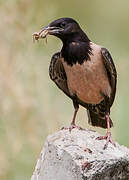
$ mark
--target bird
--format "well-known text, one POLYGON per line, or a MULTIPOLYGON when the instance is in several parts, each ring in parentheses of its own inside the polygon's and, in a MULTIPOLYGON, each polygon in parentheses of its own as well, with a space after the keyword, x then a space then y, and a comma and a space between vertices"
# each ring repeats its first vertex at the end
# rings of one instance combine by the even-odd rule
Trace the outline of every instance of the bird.
POLYGON ((60 89, 72 100, 74 108, 74 113, 72 121, 69 128, 70 132, 74 128, 79 128, 75 123, 76 116, 80 105, 86 109, 88 117, 88 122, 93 126, 104 128, 108 128, 105 136, 101 136, 96 139, 100 140, 105 139, 106 143, 103 148, 106 149, 109 143, 115 145, 114 141, 112 140, 110 128, 114 125, 110 117, 110 110, 115 98, 116 91, 117 77, 117 71, 110 53, 106 48, 91 41, 87 35, 82 29, 75 19, 66 17, 55 20, 41 30, 39 35, 42 36, 44 31, 46 36, 47 34, 55 36, 62 41, 62 47, 60 51, 56 53, 52 56, 49 68, 49 74, 52 81, 54 81, 58 88, 60 89))

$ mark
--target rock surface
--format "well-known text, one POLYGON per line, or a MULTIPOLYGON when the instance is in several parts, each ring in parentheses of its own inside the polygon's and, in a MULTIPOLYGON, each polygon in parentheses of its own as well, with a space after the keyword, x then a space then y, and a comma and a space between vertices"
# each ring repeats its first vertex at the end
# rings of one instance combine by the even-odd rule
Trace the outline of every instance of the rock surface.
POLYGON ((62 130, 52 135, 48 136, 42 151, 36 165, 35 170, 32 176, 31 180, 122 180, 129 180, 129 149, 116 143, 116 148, 110 143, 105 151, 103 148, 106 142, 105 140, 96 140, 97 137, 101 135, 96 132, 89 130, 83 130, 73 129, 71 133, 67 130, 62 130))

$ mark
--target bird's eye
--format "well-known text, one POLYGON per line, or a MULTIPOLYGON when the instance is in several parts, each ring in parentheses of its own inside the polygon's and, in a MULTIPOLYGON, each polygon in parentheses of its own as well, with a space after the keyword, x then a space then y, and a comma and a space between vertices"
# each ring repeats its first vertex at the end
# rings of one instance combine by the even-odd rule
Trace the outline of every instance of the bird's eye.
POLYGON ((63 22, 59 25, 63 28, 64 28, 66 24, 67 23, 63 22))

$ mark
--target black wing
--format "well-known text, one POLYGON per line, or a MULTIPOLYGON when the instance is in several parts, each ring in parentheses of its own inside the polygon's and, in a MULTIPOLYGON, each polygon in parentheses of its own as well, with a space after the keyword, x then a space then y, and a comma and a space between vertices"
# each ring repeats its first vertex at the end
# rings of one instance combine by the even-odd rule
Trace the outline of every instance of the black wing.
POLYGON ((107 73, 111 88, 111 95, 109 99, 109 106, 111 107, 114 101, 116 91, 117 75, 116 69, 114 64, 113 61, 113 60, 110 54, 107 49, 103 48, 101 48, 102 58, 103 56, 103 62, 106 69, 107 73))
MULTIPOLYGON (((107 74, 111 88, 111 93, 110 97, 105 96, 104 100, 98 104, 91 106, 87 112, 88 112, 88 119, 89 123, 93 125, 93 126, 97 126, 105 128, 107 128, 107 125, 105 116, 107 111, 111 112, 110 111, 110 108, 112 105, 114 101, 116 91, 117 75, 116 69, 111 56, 107 49, 103 48, 101 48, 101 52, 103 61, 107 74)), ((110 127, 114 126, 113 125, 111 118, 110 121, 110 127)))
POLYGON ((49 68, 49 73, 50 77, 56 84, 65 94, 71 98, 68 88, 67 83, 67 78, 63 65, 61 61, 60 52, 59 52, 57 53, 56 53, 52 56, 49 68))

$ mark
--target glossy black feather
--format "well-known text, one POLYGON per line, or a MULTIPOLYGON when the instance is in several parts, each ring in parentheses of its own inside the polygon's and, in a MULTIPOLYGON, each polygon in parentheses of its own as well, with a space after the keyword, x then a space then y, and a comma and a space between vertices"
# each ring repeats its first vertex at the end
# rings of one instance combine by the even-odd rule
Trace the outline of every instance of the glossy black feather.
POLYGON ((111 107, 114 101, 115 96, 116 92, 117 76, 117 72, 112 58, 109 52, 106 48, 102 48, 101 51, 103 58, 103 62, 106 69, 107 73, 111 88, 112 89, 111 94, 109 98, 109 107, 111 107))
POLYGON ((81 42, 73 40, 73 42, 70 42, 70 43, 66 45, 64 44, 62 49, 61 52, 65 62, 67 62, 67 64, 72 66, 72 65, 77 63, 79 64, 83 64, 84 61, 90 60, 90 57, 92 49, 91 49, 90 45, 90 41, 86 42, 81 42), (79 45, 74 45, 74 44, 78 44, 79 45))
POLYGON ((61 53, 59 52, 57 53, 56 53, 52 56, 49 68, 49 73, 51 80, 53 80, 56 84, 65 94, 71 98, 68 88, 67 83, 67 79, 65 71, 62 63, 60 57, 61 53))

